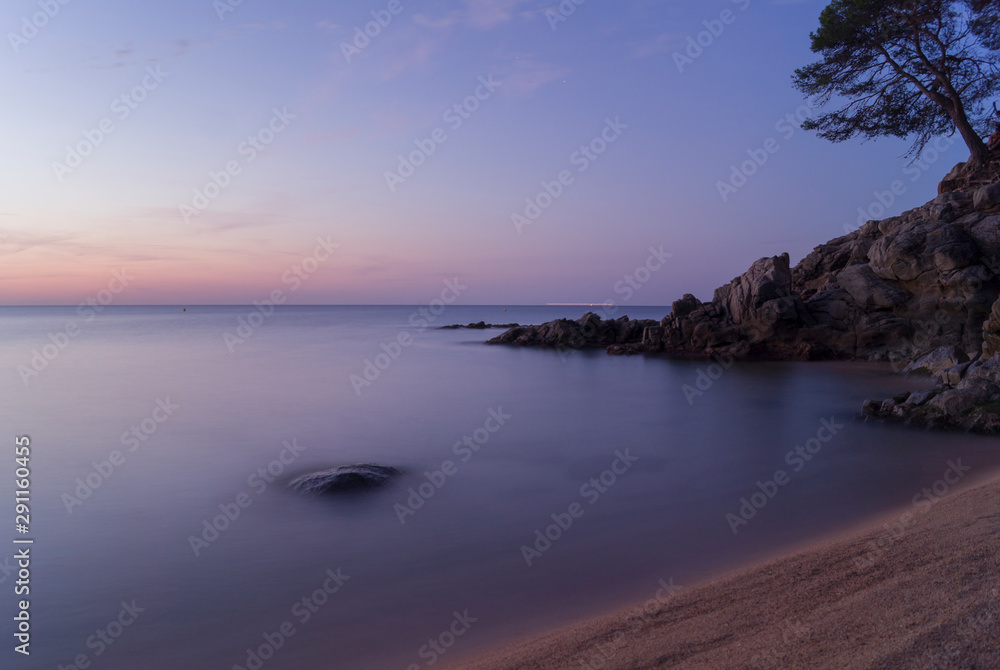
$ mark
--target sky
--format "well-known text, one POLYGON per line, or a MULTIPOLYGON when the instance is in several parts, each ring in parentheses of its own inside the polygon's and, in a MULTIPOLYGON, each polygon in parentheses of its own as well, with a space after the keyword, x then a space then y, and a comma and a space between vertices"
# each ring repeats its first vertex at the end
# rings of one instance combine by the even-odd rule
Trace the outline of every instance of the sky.
POLYGON ((170 3, 139 3, 128 0, 7 0, 0 11, 3 151, 0 157, 0 305, 77 304, 112 290, 115 304, 249 304, 277 293, 289 304, 427 304, 457 282, 460 304, 614 303, 666 306, 686 292, 705 300, 760 257, 789 252, 794 264, 814 247, 867 220, 895 214, 933 199, 938 181, 969 154, 960 141, 945 138, 911 165, 902 140, 832 144, 797 126, 812 110, 790 81, 795 69, 815 60, 809 46, 824 0, 492 0, 176 0, 170 3))

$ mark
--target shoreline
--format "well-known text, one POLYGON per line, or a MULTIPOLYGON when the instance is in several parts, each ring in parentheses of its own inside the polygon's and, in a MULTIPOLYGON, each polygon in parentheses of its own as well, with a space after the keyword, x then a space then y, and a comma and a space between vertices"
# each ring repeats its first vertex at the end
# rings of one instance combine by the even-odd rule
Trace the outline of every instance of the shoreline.
POLYGON ((845 530, 656 599, 549 630, 445 664, 446 670, 597 670, 636 670, 642 668, 737 668, 823 667, 838 668, 943 667, 1000 668, 1000 468, 981 475, 957 480, 942 497, 894 508, 845 530))

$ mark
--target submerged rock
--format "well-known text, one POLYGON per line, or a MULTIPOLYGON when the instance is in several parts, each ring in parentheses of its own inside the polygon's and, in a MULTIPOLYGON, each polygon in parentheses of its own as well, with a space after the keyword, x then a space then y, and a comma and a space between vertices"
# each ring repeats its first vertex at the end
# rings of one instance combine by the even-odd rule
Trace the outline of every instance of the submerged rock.
POLYGON ((395 468, 386 466, 365 464, 357 464, 344 466, 300 476, 290 482, 289 486, 300 493, 314 495, 346 493, 353 493, 382 487, 391 483, 401 472, 395 468))

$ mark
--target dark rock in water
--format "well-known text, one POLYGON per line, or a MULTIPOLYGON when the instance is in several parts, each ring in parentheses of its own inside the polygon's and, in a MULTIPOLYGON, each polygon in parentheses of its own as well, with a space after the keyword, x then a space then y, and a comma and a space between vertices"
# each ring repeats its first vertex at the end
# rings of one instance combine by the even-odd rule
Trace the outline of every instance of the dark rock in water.
POLYGON ((343 466, 298 477, 290 482, 289 486, 300 493, 314 495, 348 493, 360 492, 385 486, 391 483, 397 475, 401 474, 399 470, 386 466, 363 464, 343 466))
POLYGON ((520 325, 516 323, 502 324, 488 324, 483 321, 466 325, 456 324, 439 327, 443 330, 468 329, 481 330, 502 328, 507 329, 518 327, 520 325))
POLYGON ((958 166, 941 195, 925 205, 881 221, 868 221, 855 230, 819 246, 792 268, 788 253, 759 259, 745 273, 715 291, 712 301, 702 302, 692 295, 683 296, 659 323, 603 320, 589 313, 576 322, 564 319, 539 325, 514 328, 490 340, 490 344, 568 348, 605 347, 610 354, 661 353, 674 358, 711 359, 718 356, 740 360, 798 360, 843 359, 892 361, 902 367, 946 346, 955 353, 938 362, 941 374, 981 354, 984 360, 1000 353, 1000 154, 988 170, 974 170, 968 165, 958 166))
POLYGON ((792 268, 788 254, 762 258, 703 303, 690 293, 673 303, 671 312, 658 322, 603 319, 590 312, 577 321, 562 319, 539 325, 513 327, 487 343, 562 349, 605 348, 612 355, 659 353, 674 358, 744 360, 804 360, 837 359, 889 361, 899 370, 936 376, 938 387, 902 398, 866 402, 863 415, 931 427, 954 428, 984 433, 1000 433, 1000 151, 996 151, 988 165, 959 164, 941 184, 938 197, 922 206, 881 221, 870 221, 816 248, 792 268))
POLYGON ((646 328, 659 326, 659 322, 651 320, 630 320, 627 316, 605 320, 593 313, 588 313, 578 320, 561 319, 537 326, 516 327, 488 341, 487 344, 511 344, 521 346, 531 346, 554 347, 560 349, 575 349, 606 348, 618 345, 641 343, 646 328))
POLYGON ((899 398, 882 401, 870 400, 863 403, 862 414, 866 417, 930 428, 957 429, 986 434, 1000 434, 1000 355, 987 360, 961 364, 958 371, 940 383, 936 388, 911 394, 901 402, 899 398))

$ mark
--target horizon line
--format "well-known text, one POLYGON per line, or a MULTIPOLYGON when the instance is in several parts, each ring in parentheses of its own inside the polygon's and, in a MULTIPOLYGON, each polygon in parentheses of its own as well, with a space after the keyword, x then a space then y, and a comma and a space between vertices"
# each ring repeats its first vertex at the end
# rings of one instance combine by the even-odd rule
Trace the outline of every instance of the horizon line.
MULTIPOLYGON (((129 303, 123 304, 96 305, 105 309, 125 307, 173 307, 182 308, 205 307, 255 307, 254 303, 129 303)), ((417 307, 426 306, 426 303, 298 303, 277 305, 278 308, 287 307, 417 307)), ((613 306, 617 303, 528 303, 524 304, 504 303, 495 304, 474 304, 452 305, 448 307, 485 307, 508 308, 562 306, 598 307, 603 306, 613 306)), ((53 303, 49 304, 1 304, 0 308, 49 307, 93 307, 87 303, 53 303)), ((669 308, 669 305, 631 305, 627 306, 617 305, 622 308, 669 308)))

